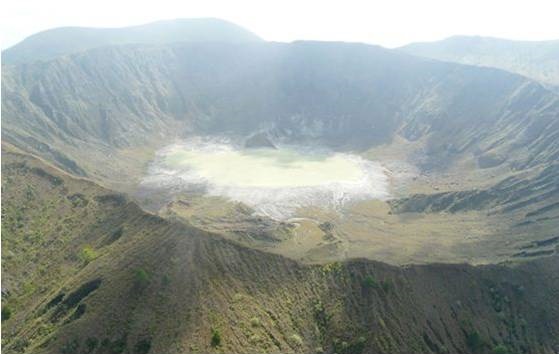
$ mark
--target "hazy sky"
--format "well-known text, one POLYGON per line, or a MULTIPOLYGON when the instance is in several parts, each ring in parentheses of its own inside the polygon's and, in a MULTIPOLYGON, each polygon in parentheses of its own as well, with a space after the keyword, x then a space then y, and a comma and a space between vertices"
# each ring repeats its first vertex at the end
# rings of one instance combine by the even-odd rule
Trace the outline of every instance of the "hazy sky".
POLYGON ((218 17, 237 23, 267 40, 284 41, 304 39, 355 41, 379 44, 388 47, 398 46, 414 41, 435 40, 458 34, 493 36, 513 39, 536 40, 559 39, 559 0, 469 0, 465 1, 441 0, 411 0, 369 1, 347 0, 340 1, 288 0, 277 1, 231 0, 153 0, 149 1, 125 0, 3 0, 0 10, 0 40, 2 48, 7 48, 29 35, 48 28, 63 26, 119 27, 144 23, 164 19, 196 17, 218 17))

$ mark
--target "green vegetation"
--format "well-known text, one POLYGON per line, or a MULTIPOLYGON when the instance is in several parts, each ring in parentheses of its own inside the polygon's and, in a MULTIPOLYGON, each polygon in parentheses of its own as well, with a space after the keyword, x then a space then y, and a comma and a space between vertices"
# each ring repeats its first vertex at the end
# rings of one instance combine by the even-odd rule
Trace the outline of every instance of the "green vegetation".
POLYGON ((331 262, 333 263, 328 263, 323 265, 321 268, 323 273, 325 274, 329 274, 333 273, 336 274, 341 272, 343 268, 343 266, 341 262, 331 262))
POLYGON ((86 352, 89 353, 93 352, 99 343, 98 339, 94 337, 88 337, 85 342, 86 352))
POLYGON ((99 256, 97 252, 89 245, 85 245, 80 252, 79 257, 85 264, 88 264, 99 256))
POLYGON ((211 334, 211 338, 210 343, 212 347, 217 347, 221 345, 222 339, 221 334, 219 330, 215 328, 212 328, 211 334))
POLYGON ((483 339, 481 337, 478 331, 474 330, 473 331, 469 331, 466 335, 466 343, 469 349, 473 351, 473 352, 477 352, 484 348, 485 347, 485 343, 483 339))
POLYGON ((509 354, 511 353, 507 347, 503 345, 498 345, 494 347, 491 352, 493 354, 509 354))
POLYGON ((250 334, 249 341, 250 343, 255 344, 260 343, 262 340, 261 336, 260 336, 257 334, 252 334, 251 336, 250 334))
POLYGON ((292 334, 288 339, 290 344, 293 346, 300 347, 303 345, 303 340, 301 336, 297 334, 292 334))
POLYGON ((73 354, 78 353, 80 345, 79 341, 75 338, 67 342, 62 346, 61 351, 62 354, 73 354))
POLYGON ((378 283, 375 278, 370 275, 368 275, 362 280, 361 284, 363 288, 367 289, 376 288, 378 285, 378 283))
POLYGON ((7 305, 3 305, 1 311, 1 318, 2 322, 9 319, 12 315, 12 309, 7 305))
POLYGON ((169 275, 165 273, 161 279, 161 285, 164 287, 166 287, 170 285, 171 283, 171 279, 169 275))
POLYGON ((105 338, 101 343, 101 348, 105 349, 107 351, 112 354, 117 354, 124 353, 126 349, 126 341, 124 338, 120 338, 113 341, 107 338, 105 338))
POLYGON ((394 291, 395 287, 393 281, 389 279, 386 279, 381 281, 381 287, 385 293, 389 293, 393 291, 394 291))
POLYGON ((347 341, 338 339, 333 342, 334 346, 334 352, 341 354, 358 354, 362 353, 366 346, 367 341, 365 337, 361 336, 356 339, 347 341))
POLYGON ((261 325, 260 320, 258 317, 253 317, 250 319, 250 323, 252 327, 259 327, 261 325))
POLYGON ((331 314, 328 314, 324 306, 324 305, 320 299, 314 301, 312 306, 313 314, 314 319, 318 329, 320 336, 320 340, 323 341, 327 338, 325 338, 332 316, 331 314))
POLYGON ((16 338, 13 343, 12 346, 14 352, 18 353, 22 353, 26 350, 30 343, 28 339, 24 338, 16 338))
POLYGON ((135 349, 135 354, 146 354, 150 351, 151 347, 151 339, 143 339, 136 343, 134 350, 135 349))
POLYGON ((135 274, 135 285, 140 289, 144 288, 148 286, 150 281, 150 277, 149 273, 145 270, 141 268, 137 269, 134 274, 135 274))

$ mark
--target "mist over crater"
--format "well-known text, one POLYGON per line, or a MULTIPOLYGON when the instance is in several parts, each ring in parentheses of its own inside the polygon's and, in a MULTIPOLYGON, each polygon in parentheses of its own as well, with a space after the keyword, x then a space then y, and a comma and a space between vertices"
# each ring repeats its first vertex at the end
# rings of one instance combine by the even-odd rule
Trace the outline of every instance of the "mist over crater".
POLYGON ((141 183, 141 187, 154 193, 162 192, 172 198, 175 194, 193 192, 222 197, 243 203, 253 208, 257 214, 268 216, 277 219, 284 219, 295 215, 297 209, 304 207, 318 207, 338 210, 348 203, 359 200, 370 199, 385 199, 389 197, 389 185, 388 170, 378 162, 368 160, 354 154, 334 152, 325 148, 290 145, 280 145, 276 148, 245 148, 234 144, 227 140, 210 138, 193 138, 167 146, 158 152, 141 183))

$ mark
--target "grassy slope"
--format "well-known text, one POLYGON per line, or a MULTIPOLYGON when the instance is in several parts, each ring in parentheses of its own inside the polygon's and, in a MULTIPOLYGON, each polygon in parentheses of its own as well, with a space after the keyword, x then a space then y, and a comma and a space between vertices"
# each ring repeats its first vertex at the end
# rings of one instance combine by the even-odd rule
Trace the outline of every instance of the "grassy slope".
POLYGON ((7 353, 26 352, 63 353, 144 353, 225 352, 230 353, 293 352, 307 353, 322 350, 337 353, 488 352, 500 343, 519 351, 550 353, 559 345, 558 309, 554 295, 559 291, 559 258, 553 257, 514 266, 427 265, 400 268, 363 260, 312 266, 306 266, 285 258, 248 249, 184 224, 175 224, 144 212, 132 203, 90 182, 73 178, 29 156, 3 151, 3 288, 8 292, 3 305, 12 308, 12 317, 3 323, 3 348, 7 353), (219 345, 212 346, 212 330, 220 333, 219 345), (87 244, 95 256, 78 256, 87 244), (43 220, 50 213, 57 216, 43 220))
POLYGON ((539 81, 556 86, 559 86, 559 40, 543 41, 516 41, 485 37, 457 36, 440 41, 408 44, 400 49, 411 54, 465 64, 494 67, 521 74, 539 81))

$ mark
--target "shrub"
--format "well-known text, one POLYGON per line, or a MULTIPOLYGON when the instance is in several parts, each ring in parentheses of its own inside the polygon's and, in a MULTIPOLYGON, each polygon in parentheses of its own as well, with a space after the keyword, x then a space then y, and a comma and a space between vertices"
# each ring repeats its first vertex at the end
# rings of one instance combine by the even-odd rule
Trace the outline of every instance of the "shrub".
POLYGON ((474 352, 478 351, 482 348, 484 344, 482 339, 480 335, 477 331, 474 330, 466 334, 466 343, 469 348, 474 352))
POLYGON ((332 273, 336 274, 340 272, 342 272, 341 271, 343 267, 341 263, 339 262, 332 262, 334 263, 329 263, 322 266, 322 270, 323 274, 327 274, 332 273))
POLYGON ((510 353, 507 347, 503 345, 498 345, 494 347, 492 351, 492 354, 506 354, 510 353))
POLYGON ((365 348, 367 341, 365 337, 361 336, 356 339, 350 341, 340 340, 338 339, 333 342, 334 348, 334 352, 342 354, 359 354, 363 352, 365 348))
POLYGON ((12 313, 12 312, 11 308, 7 305, 3 306, 2 305, 1 314, 1 321, 3 321, 7 320, 11 317, 12 313))
POLYGON ((321 300, 315 300, 313 306, 313 313, 315 321, 318 326, 318 329, 322 332, 324 332, 327 328, 330 320, 332 316, 331 314, 328 314, 321 300))
POLYGON ((377 282, 372 276, 368 275, 362 281, 362 286, 367 289, 376 287, 377 286, 377 282))
POLYGON ((101 342, 101 347, 105 349, 109 348, 111 343, 109 339, 108 338, 104 338, 101 342))
POLYGON ((12 347, 15 352, 24 352, 29 345, 30 344, 28 340, 24 338, 16 338, 13 342, 12 347))
POLYGON ((94 351, 98 344, 98 339, 94 337, 90 337, 86 339, 85 343, 86 349, 86 353, 90 353, 94 351))
POLYGON ((151 339, 144 339, 139 341, 138 341, 135 346, 135 353, 140 354, 146 354, 150 351, 151 347, 151 339))
POLYGON ((262 339, 261 338, 258 334, 254 334, 250 336, 249 341, 250 343, 255 344, 259 343, 262 339))
POLYGON ((163 288, 164 287, 166 287, 170 285, 171 283, 171 278, 168 276, 170 275, 164 274, 161 280, 163 288))
POLYGON ((61 353, 64 354, 74 354, 78 352, 79 348, 79 343, 77 339, 72 339, 64 344, 61 348, 61 353))
POLYGON ((253 317, 250 319, 250 323, 252 327, 259 327, 260 325, 260 321, 258 317, 253 317))
POLYGON ((392 281, 390 280, 385 280, 381 281, 381 286, 384 292, 386 293, 390 292, 394 289, 394 285, 392 281))
POLYGON ((295 346, 299 347, 303 345, 303 341, 301 337, 297 334, 293 334, 288 338, 290 343, 295 346))
POLYGON ((126 342, 125 338, 121 338, 116 340, 111 342, 111 341, 108 342, 109 352, 113 354, 119 354, 125 352, 126 348, 126 342))
POLYGON ((85 246, 84 246, 80 252, 79 257, 85 264, 87 264, 92 261, 98 257, 98 253, 91 246, 87 245, 85 246))
POLYGON ((33 200, 35 197, 35 192, 32 186, 28 185, 27 184, 27 188, 25 194, 27 199, 29 200, 33 200))
POLYGON ((212 329, 211 341, 211 345, 212 347, 216 347, 221 345, 221 335, 219 330, 214 328, 215 329, 212 329))
POLYGON ((149 283, 150 279, 149 275, 144 269, 140 268, 135 271, 135 283, 138 287, 142 288, 146 287, 149 283))

